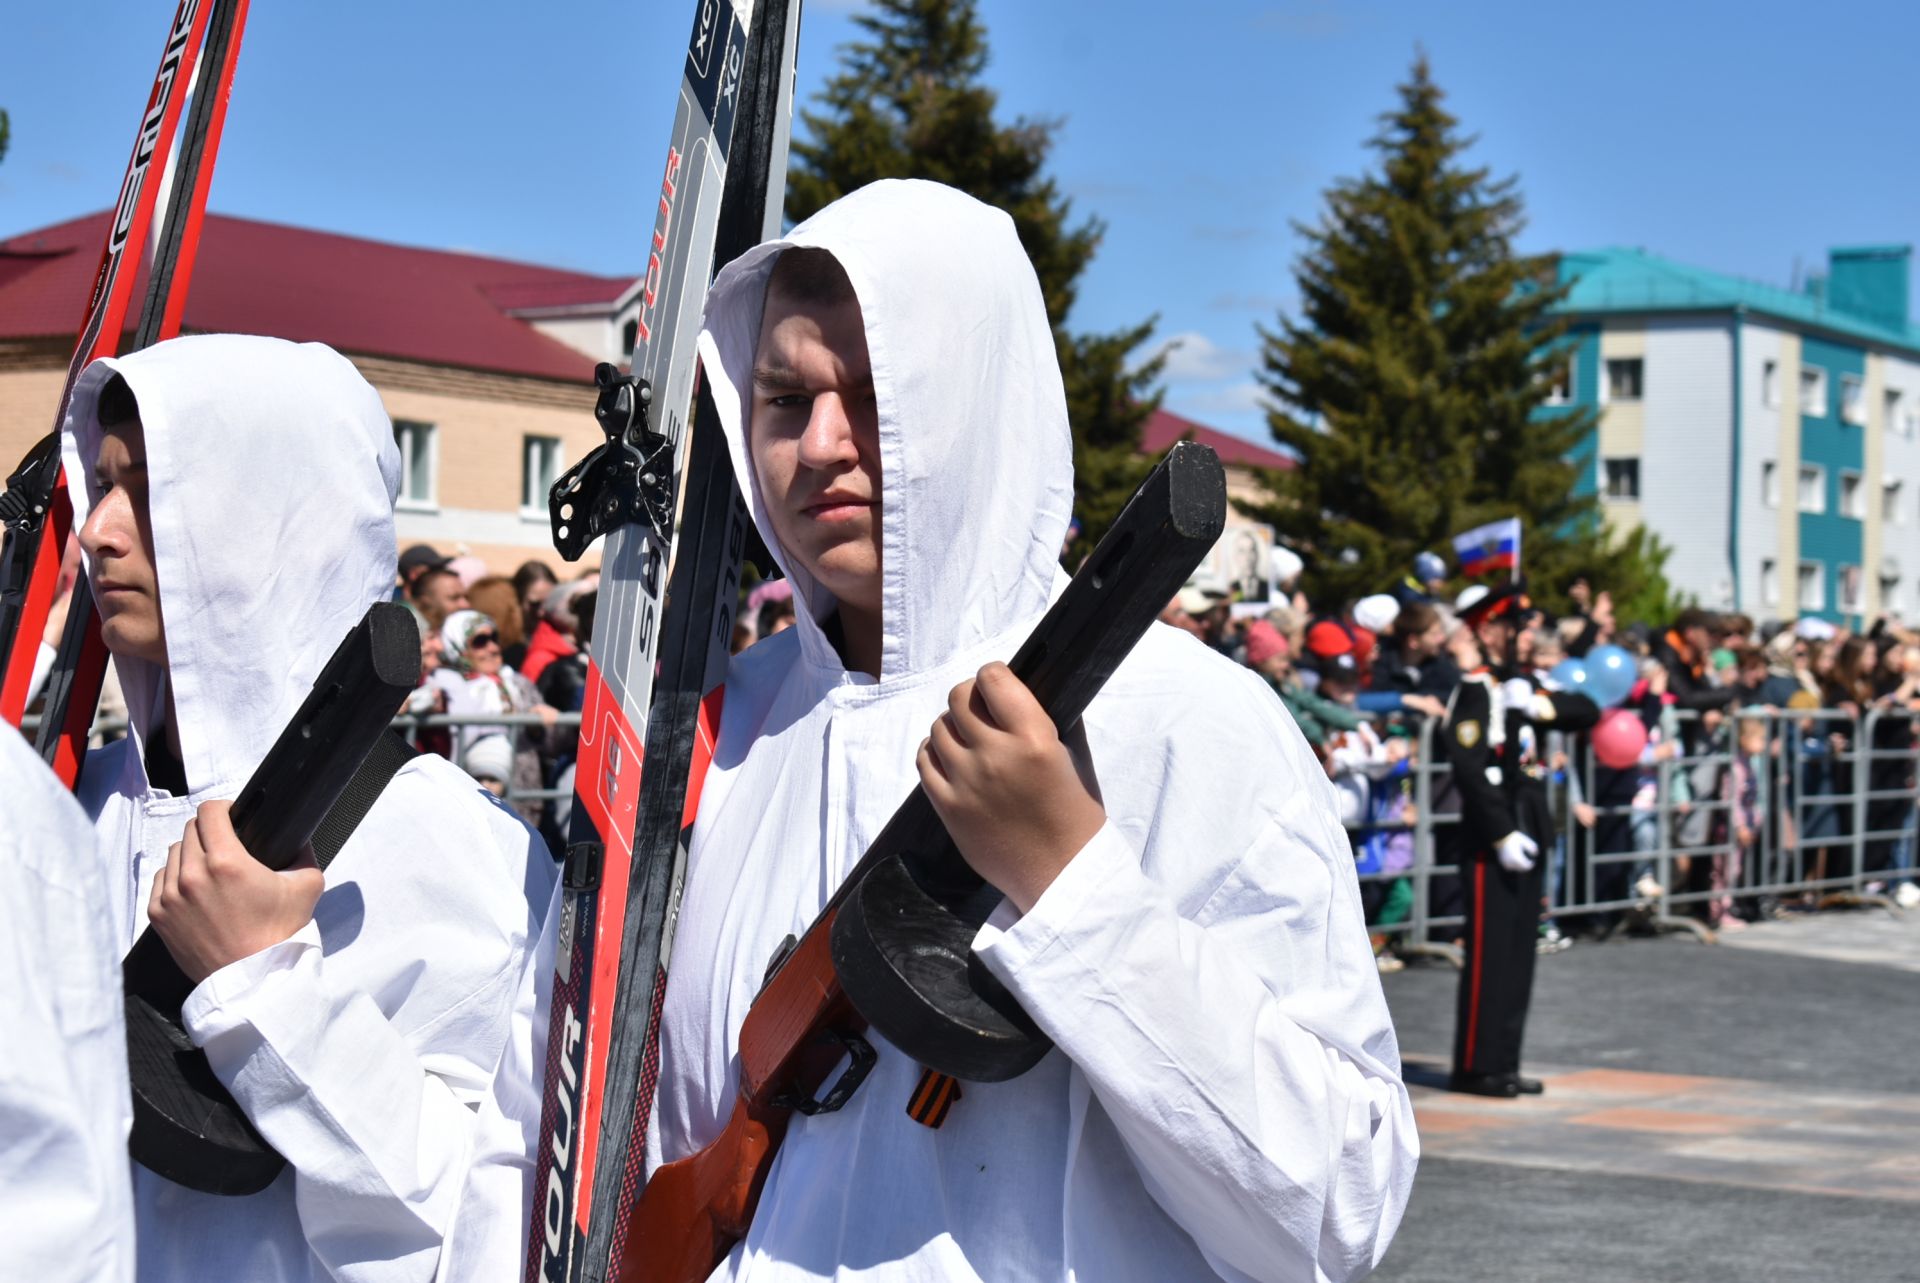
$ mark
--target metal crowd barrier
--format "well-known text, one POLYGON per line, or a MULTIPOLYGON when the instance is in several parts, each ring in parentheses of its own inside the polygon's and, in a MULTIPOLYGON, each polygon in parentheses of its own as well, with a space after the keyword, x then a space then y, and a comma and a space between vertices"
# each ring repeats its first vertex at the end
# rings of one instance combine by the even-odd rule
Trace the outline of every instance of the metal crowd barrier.
MULTIPOLYGON (((1888 906, 1899 884, 1916 880, 1916 728, 1920 713, 1875 707, 1858 716, 1842 710, 1727 710, 1717 718, 1675 709, 1664 719, 1666 735, 1626 771, 1610 771, 1595 760, 1584 735, 1545 737, 1546 784, 1557 836, 1538 856, 1548 862, 1543 922, 1564 931, 1586 923, 1608 931, 1629 920, 1653 931, 1683 931, 1709 942, 1728 920, 1838 904, 1888 906)), ((1418 718, 1407 726, 1415 747, 1404 769, 1369 783, 1370 820, 1349 827, 1372 935, 1389 937, 1396 952, 1459 958, 1456 942, 1464 924, 1458 874, 1468 841, 1435 719, 1418 718), (1381 858, 1399 836, 1411 841, 1398 844, 1403 864, 1381 858)))
MULTIPOLYGON (((1716 720, 1678 709, 1668 717, 1671 751, 1643 754, 1644 766, 1614 773, 1597 764, 1583 736, 1549 735, 1543 749, 1556 838, 1538 857, 1548 861, 1543 921, 1567 929, 1583 920, 1616 923, 1629 915, 1653 930, 1687 931, 1707 941, 1733 905, 1743 910, 1890 902, 1886 896, 1902 882, 1915 880, 1917 726, 1920 714, 1873 707, 1860 716, 1834 709, 1727 711, 1716 720), (1752 762, 1743 761, 1739 742, 1744 723, 1765 746, 1752 762)), ((1414 747, 1404 767, 1368 784, 1369 820, 1349 827, 1372 935, 1392 937, 1396 952, 1459 959, 1455 943, 1463 926, 1459 870, 1468 840, 1435 719, 1421 717, 1407 724, 1414 747)), ((418 746, 424 732, 543 727, 537 714, 481 716, 399 715, 393 725, 418 746)), ((536 789, 508 786, 505 802, 567 805, 573 790, 564 776, 536 789)), ((125 733, 125 722, 103 719, 94 725, 96 741, 125 733)), ((580 714, 560 714, 554 730, 577 728, 580 714)))

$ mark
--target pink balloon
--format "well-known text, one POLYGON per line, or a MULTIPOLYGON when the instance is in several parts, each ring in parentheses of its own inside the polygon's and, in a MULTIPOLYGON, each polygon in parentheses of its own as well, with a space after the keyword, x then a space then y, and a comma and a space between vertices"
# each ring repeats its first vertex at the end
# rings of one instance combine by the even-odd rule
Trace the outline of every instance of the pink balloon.
POLYGON ((1604 712, 1591 734, 1594 755, 1601 764, 1615 770, 1623 770, 1636 765, 1649 737, 1645 725, 1637 713, 1624 709, 1612 709, 1604 712))

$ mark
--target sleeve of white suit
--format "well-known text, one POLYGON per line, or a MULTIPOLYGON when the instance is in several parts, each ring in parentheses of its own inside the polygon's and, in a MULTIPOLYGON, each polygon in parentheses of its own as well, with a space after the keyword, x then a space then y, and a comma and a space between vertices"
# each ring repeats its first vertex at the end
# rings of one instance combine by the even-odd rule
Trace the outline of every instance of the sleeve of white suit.
POLYGON ((1382 1255, 1405 1205, 1418 1153, 1413 1118, 1350 875, 1277 821, 1193 919, 1181 915, 1168 891, 1143 872, 1133 845, 1110 823, 1080 852, 1024 917, 1014 918, 1007 905, 974 942, 982 958, 1082 1073, 1117 1127, 1148 1189, 1226 1279, 1343 1279, 1364 1276, 1382 1255))
MULTIPOLYGON (((183 1008, 189 1030, 250 1119, 293 1168, 297 1209, 308 1246, 336 1279, 390 1283, 434 1277, 476 1144, 477 1113, 506 1042, 528 946, 526 892, 480 875, 496 830, 445 809, 430 819, 441 831, 436 837, 390 826, 378 835, 381 860, 360 859, 361 893, 367 901, 406 899, 412 930, 388 933, 391 942, 370 960, 365 949, 328 953, 313 922, 286 942, 230 965, 203 980, 183 1008), (448 860, 465 860, 465 877, 450 876, 448 860)), ((536 886, 543 905, 550 880, 536 886)))

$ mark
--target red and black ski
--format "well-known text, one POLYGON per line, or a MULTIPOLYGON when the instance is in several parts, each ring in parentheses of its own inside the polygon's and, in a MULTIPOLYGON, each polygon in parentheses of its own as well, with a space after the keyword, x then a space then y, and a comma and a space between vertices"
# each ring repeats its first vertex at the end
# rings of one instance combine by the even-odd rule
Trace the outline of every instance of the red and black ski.
POLYGON ((607 535, 584 704, 556 956, 526 1279, 565 1283, 619 1277, 622 1228, 643 1183, 646 1129, 658 1074, 658 1023, 691 823, 718 722, 740 574, 752 530, 710 401, 698 384, 696 344, 705 289, 720 266, 780 230, 800 0, 699 0, 639 301, 638 337, 629 378, 602 366, 598 416, 609 442, 557 481, 551 497, 557 548, 571 561, 603 530, 607 535))
MULTIPOLYGON (((177 158, 172 196, 147 274, 147 289, 129 352, 172 337, 180 326, 246 15, 247 0, 180 0, 109 226, 107 238, 51 434, 35 446, 9 479, 0 507, 6 530, 0 564, 0 717, 19 726, 27 705, 34 662, 52 606, 64 548, 72 530, 73 514, 61 466, 58 435, 76 380, 92 360, 118 352, 139 273, 139 249, 147 243, 165 174, 196 70, 200 75, 177 158)), ((75 783, 108 660, 84 577, 76 586, 59 654, 49 676, 37 748, 67 784, 75 783)))

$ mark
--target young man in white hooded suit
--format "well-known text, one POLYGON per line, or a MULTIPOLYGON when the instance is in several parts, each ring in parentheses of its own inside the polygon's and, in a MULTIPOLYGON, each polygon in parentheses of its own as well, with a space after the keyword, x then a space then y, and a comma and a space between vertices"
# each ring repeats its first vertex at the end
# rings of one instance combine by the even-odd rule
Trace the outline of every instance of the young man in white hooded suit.
MULTIPOLYGON (((663 1012, 661 1074, 646 1156, 649 1171, 714 1141, 735 1105, 737 1033, 781 939, 804 930, 910 789, 924 781, 964 854, 1008 899, 974 947, 1057 1045, 1035 1070, 1002 1085, 969 1084, 936 1131, 908 1116, 921 1067, 876 1036, 877 1065, 843 1110, 793 1119, 745 1239, 712 1277, 763 1283, 850 1277, 892 1280, 1334 1280, 1361 1277, 1380 1259, 1404 1209, 1418 1152, 1412 1113, 1359 907, 1352 860, 1325 774, 1265 683, 1173 630, 1155 626, 1084 718, 1099 797, 1086 788, 1051 725, 1004 665, 1064 580, 1056 561, 1072 503, 1069 429, 1054 346, 1035 276, 1007 216, 939 184, 888 180, 860 190, 723 270, 709 294, 700 354, 757 524, 796 589, 797 625, 737 655, 729 671, 717 746, 703 786, 663 1012)), ((457 1232, 456 1277, 517 1278, 505 1204, 527 1189, 539 1091, 534 1064, 505 1065, 495 1097, 504 1135, 457 1232)), ((550 929, 537 979, 552 969, 550 929)))
POLYGON ((236 1101, 289 1165, 264 1192, 238 1198, 201 1193, 133 1168, 139 1277, 154 1280, 409 1280, 433 1276, 472 1153, 475 1110, 501 1054, 519 981, 555 876, 540 840, 447 761, 423 755, 401 769, 327 870, 266 871, 235 842, 225 813, 347 631, 392 588, 398 449, 378 396, 345 359, 324 346, 229 335, 182 338, 90 367, 79 380, 63 430, 64 461, 103 631, 128 697, 130 737, 87 757, 79 793, 109 863, 108 914, 122 952, 151 920, 196 986, 183 1010, 188 1030, 236 1101))

